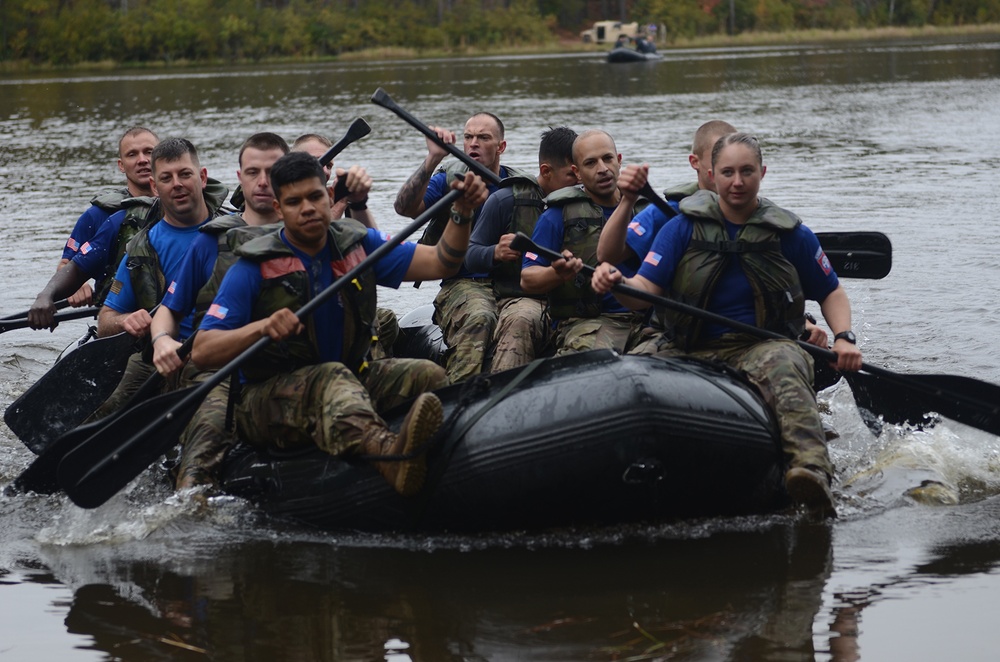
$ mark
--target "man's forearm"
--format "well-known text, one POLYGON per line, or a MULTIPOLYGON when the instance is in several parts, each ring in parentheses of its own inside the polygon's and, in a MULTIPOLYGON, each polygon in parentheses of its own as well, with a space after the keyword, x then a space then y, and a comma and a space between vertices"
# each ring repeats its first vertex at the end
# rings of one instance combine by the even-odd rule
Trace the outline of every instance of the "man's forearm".
POLYGON ((423 198, 430 180, 440 160, 435 161, 429 154, 424 161, 402 186, 398 193, 394 204, 394 208, 397 214, 414 218, 424 210, 423 198))

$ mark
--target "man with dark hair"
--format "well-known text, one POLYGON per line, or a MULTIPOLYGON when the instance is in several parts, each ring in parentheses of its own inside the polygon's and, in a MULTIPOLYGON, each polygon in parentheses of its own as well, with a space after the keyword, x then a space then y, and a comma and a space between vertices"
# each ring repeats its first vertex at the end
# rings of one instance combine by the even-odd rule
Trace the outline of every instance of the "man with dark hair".
POLYGON ((274 341, 242 365, 243 393, 234 413, 239 437, 257 446, 290 448, 314 444, 331 454, 360 451, 372 456, 403 455, 403 460, 378 462, 376 468, 399 494, 411 495, 422 487, 425 471, 424 454, 416 453, 442 423, 441 401, 428 391, 448 383, 442 369, 429 361, 414 359, 368 361, 376 304, 376 285, 398 287, 402 280, 443 278, 456 272, 466 251, 473 211, 486 199, 486 185, 471 173, 451 185, 465 192, 452 206, 452 219, 435 246, 400 244, 305 319, 293 313, 387 241, 386 235, 350 220, 332 223, 332 191, 316 158, 294 151, 273 164, 271 180, 283 229, 247 242, 237 250, 240 258, 227 274, 194 342, 192 361, 204 368, 221 368, 266 335, 274 341), (416 396, 399 434, 391 432, 377 413, 416 396))
POLYGON ((572 168, 572 149, 577 133, 568 127, 556 127, 542 133, 538 156, 539 172, 536 177, 512 176, 502 181, 500 190, 490 196, 484 205, 474 227, 466 260, 467 269, 477 272, 488 272, 492 278, 494 293, 498 301, 498 321, 493 340, 495 346, 491 370, 496 372, 524 365, 534 359, 548 341, 548 328, 545 317, 545 297, 527 295, 520 287, 521 253, 510 248, 510 244, 516 233, 521 232, 530 236, 544 208, 544 198, 556 190, 577 184, 577 177, 572 168))
MULTIPOLYGON (((473 271, 464 266, 456 276, 444 280, 434 302, 435 310, 433 321, 442 329, 445 341, 449 348, 446 358, 448 377, 454 383, 481 373, 487 348, 491 341, 497 324, 497 305, 488 273, 473 271)), ((457 160, 435 172, 448 152, 428 137, 427 142, 428 153, 423 163, 403 185, 397 195, 395 206, 397 213, 414 218, 444 195, 450 181, 469 170, 465 164, 457 160)), ((470 117, 465 124, 463 136, 463 151, 502 179, 513 176, 532 176, 527 172, 500 165, 500 158, 506 148, 503 122, 493 114, 482 112, 470 117)), ((449 221, 445 214, 431 221, 420 241, 426 244, 434 244, 449 221)), ((431 126, 444 143, 453 144, 457 140, 454 132, 431 126)), ((491 193, 497 190, 497 185, 487 184, 491 193)))

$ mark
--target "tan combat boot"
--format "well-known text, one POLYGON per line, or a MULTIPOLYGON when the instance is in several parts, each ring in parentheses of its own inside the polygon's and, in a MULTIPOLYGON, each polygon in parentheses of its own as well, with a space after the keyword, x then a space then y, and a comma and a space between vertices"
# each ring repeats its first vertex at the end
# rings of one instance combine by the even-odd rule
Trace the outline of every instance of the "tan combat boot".
MULTIPOLYGON (((420 449, 429 440, 442 424, 443 414, 441 402, 434 393, 424 393, 417 397, 404 420, 399 434, 394 433, 382 425, 372 425, 365 429, 361 442, 361 452, 371 456, 388 455, 409 455, 420 449)), ((412 496, 422 488, 426 474, 426 458, 422 453, 409 460, 399 461, 376 462, 375 466, 388 483, 402 496, 412 496)))
POLYGON ((804 467, 793 467, 786 472, 785 481, 786 490, 793 503, 798 506, 803 506, 813 515, 822 518, 836 518, 837 516, 832 493, 828 478, 824 472, 804 467))

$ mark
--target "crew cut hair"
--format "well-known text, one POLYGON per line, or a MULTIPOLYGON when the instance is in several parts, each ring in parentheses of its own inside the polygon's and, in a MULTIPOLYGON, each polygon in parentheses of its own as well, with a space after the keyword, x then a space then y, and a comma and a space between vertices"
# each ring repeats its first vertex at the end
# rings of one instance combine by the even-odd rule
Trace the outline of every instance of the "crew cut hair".
POLYGON ((498 133, 497 139, 500 141, 504 140, 505 132, 505 128, 503 123, 498 116, 489 112, 483 111, 481 112, 477 112, 469 117, 470 120, 475 117, 484 116, 490 117, 497 125, 498 133))
POLYGON ((573 153, 573 144, 578 134, 572 129, 564 126, 552 128, 542 132, 538 156, 539 164, 546 163, 555 167, 563 166, 572 163, 573 153))
POLYGON ((184 138, 168 138, 159 142, 154 149, 151 156, 152 169, 155 173, 156 169, 156 165, 159 160, 164 160, 170 162, 175 161, 183 157, 184 155, 189 154, 193 163, 200 168, 200 163, 195 146, 188 140, 184 138))
POLYGON ((721 136, 737 132, 736 128, 727 122, 720 120, 711 120, 701 125, 695 132, 691 149, 691 153, 700 158, 704 155, 705 152, 713 148, 715 141, 721 136))
POLYGON ((138 125, 134 125, 129 127, 123 132, 118 141, 118 149, 119 155, 121 155, 122 145, 124 140, 129 137, 147 133, 153 136, 154 140, 159 141, 158 136, 151 130, 145 127, 138 125))
POLYGON ((305 152, 291 151, 274 162, 270 172, 270 179, 271 187, 276 199, 281 200, 283 187, 311 178, 316 178, 322 183, 326 181, 326 175, 317 158, 305 152))
POLYGON ((333 143, 329 138, 321 134, 315 133, 306 133, 297 137, 292 144, 292 150, 299 148, 302 144, 311 140, 314 140, 328 148, 332 147, 333 143))
POLYGON ((289 153, 289 147, 286 141, 280 136, 271 132, 260 132, 252 135, 244 141, 239 151, 238 162, 242 169, 242 157, 246 149, 251 148, 263 151, 278 149, 284 154, 289 153))

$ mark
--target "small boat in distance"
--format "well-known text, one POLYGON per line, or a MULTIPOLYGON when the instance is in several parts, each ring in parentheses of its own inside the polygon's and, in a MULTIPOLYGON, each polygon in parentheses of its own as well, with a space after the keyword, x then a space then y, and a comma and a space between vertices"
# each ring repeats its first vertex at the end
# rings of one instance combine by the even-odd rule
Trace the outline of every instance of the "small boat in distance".
POLYGON ((617 47, 608 52, 606 60, 610 63, 618 63, 637 62, 662 60, 662 55, 655 52, 642 52, 633 48, 621 47, 617 47))

